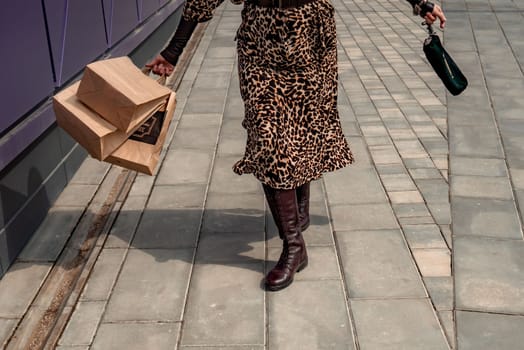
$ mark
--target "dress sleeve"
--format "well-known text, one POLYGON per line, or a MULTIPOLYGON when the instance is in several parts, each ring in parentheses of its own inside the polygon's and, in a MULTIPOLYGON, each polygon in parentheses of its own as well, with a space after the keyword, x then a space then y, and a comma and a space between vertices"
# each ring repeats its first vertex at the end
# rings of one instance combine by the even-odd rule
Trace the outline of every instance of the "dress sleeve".
POLYGON ((183 16, 186 20, 190 21, 203 22, 209 21, 213 16, 213 11, 225 0, 186 0, 183 12, 183 16))

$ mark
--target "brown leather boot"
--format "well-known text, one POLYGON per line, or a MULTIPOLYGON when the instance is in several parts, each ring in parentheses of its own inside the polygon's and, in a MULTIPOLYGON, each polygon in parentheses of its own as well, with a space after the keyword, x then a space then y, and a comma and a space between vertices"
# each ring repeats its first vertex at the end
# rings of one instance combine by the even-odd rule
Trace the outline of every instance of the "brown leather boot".
POLYGON ((263 187, 266 199, 268 203, 268 205, 272 214, 273 219, 277 227, 280 239, 284 240, 284 236, 282 235, 283 229, 282 231, 281 223, 279 217, 279 213, 278 213, 274 194, 276 190, 275 190, 270 187, 266 185, 263 185, 263 187))
POLYGON ((309 208, 310 190, 310 183, 308 182, 296 188, 297 199, 298 203, 299 219, 300 226, 302 232, 308 228, 310 224, 309 208))
POLYGON ((283 237, 283 250, 279 259, 276 265, 267 275, 265 281, 266 288, 271 291, 278 291, 288 286, 293 282, 294 274, 305 268, 308 264, 308 260, 305 243, 302 236, 300 227, 296 194, 296 190, 277 190, 264 185, 264 189, 270 207, 279 231, 280 236, 283 237))

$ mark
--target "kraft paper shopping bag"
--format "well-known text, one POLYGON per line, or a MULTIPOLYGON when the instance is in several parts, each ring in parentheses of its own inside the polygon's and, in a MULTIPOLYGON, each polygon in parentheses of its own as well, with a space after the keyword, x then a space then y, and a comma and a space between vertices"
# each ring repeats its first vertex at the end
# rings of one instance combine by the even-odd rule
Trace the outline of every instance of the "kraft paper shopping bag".
POLYGON ((162 149, 174 112, 176 105, 176 94, 172 92, 164 108, 161 109, 152 115, 146 121, 134 134, 109 156, 105 161, 152 176, 158 163, 162 149))
POLYGON ((78 91, 77 95, 80 100, 103 117, 118 129, 127 133, 135 129, 141 124, 156 110, 165 103, 170 94, 171 90, 143 73, 127 56, 93 62, 86 66, 78 91))
POLYGON ((76 95, 80 81, 56 94, 53 99, 53 105, 57 122, 59 126, 63 129, 84 148, 86 149, 91 156, 99 160, 103 160, 124 142, 130 136, 124 132, 119 130, 100 116, 99 114, 92 110, 80 101, 76 95))

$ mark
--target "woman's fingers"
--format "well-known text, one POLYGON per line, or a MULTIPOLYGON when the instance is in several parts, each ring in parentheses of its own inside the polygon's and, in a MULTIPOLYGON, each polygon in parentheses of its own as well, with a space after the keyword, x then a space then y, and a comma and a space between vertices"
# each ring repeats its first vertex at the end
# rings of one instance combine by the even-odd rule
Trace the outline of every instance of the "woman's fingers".
POLYGON ((154 74, 161 75, 165 75, 169 76, 173 72, 174 68, 174 66, 172 65, 166 60, 161 56, 160 55, 156 57, 152 60, 152 61, 146 64, 145 66, 151 69, 154 74))
POLYGON ((440 28, 445 28, 446 18, 440 6, 436 5, 435 5, 432 13, 427 13, 425 17, 426 21, 430 24, 433 24, 436 20, 438 17, 440 24, 440 28))
POLYGON ((430 25, 434 23, 436 19, 434 15, 428 12, 425 16, 424 18, 426 22, 426 23, 430 24, 430 25))

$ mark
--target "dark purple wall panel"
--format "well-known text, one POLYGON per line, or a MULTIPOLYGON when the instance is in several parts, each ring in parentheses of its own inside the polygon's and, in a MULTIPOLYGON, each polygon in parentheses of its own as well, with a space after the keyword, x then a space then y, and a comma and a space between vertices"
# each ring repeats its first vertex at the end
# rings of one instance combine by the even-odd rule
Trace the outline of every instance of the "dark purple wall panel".
POLYGON ((160 6, 160 5, 158 0, 138 0, 140 12, 140 21, 142 21, 146 19, 154 13, 160 6))
POLYGON ((85 65, 98 57, 106 50, 107 46, 102 5, 101 1, 69 0, 44 0, 47 18, 48 22, 49 32, 57 81, 57 86, 60 86, 66 81, 82 70, 85 65))
POLYGON ((0 133, 4 130, 53 92, 53 75, 49 50, 47 44, 46 31, 43 10, 40 0, 18 0, 3 2, 0 14, 0 38, 2 54, 0 56, 0 104, 2 111, 0 115, 0 133))
POLYGON ((109 39, 108 47, 111 47, 137 26, 139 22, 137 6, 137 0, 103 0, 104 11, 106 22, 106 29, 109 39))

